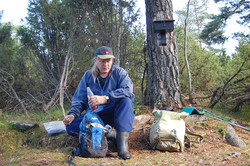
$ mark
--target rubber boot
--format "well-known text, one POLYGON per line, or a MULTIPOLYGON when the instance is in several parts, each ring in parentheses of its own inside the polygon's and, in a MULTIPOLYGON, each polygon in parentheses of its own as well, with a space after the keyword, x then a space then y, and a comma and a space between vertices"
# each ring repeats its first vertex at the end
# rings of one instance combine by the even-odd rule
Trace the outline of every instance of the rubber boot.
POLYGON ((118 156, 125 160, 128 159, 132 158, 131 157, 131 156, 128 151, 128 144, 129 132, 117 132, 116 140, 118 151, 118 156))
POLYGON ((108 140, 113 140, 111 141, 116 140, 116 136, 117 134, 116 129, 115 131, 114 129, 110 131, 106 136, 108 140))

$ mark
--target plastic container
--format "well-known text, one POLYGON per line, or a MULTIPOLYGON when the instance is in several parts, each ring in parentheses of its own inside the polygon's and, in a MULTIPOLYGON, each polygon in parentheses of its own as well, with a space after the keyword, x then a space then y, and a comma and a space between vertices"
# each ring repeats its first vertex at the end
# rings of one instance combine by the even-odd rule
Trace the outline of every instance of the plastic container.
MULTIPOLYGON (((87 95, 88 99, 92 96, 94 95, 90 88, 88 86, 87 89, 87 95)), ((93 106, 93 108, 90 104, 91 109, 94 110, 98 108, 98 106, 93 106)))

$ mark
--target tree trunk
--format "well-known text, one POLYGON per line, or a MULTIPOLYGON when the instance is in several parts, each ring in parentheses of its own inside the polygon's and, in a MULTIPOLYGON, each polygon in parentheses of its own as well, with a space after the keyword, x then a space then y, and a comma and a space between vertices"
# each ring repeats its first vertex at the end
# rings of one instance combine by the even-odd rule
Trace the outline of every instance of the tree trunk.
POLYGON ((187 67, 188 77, 189 93, 189 100, 191 104, 193 104, 192 91, 191 76, 189 65, 187 54, 187 30, 188 22, 189 12, 189 8, 190 0, 189 0, 187 6, 187 15, 185 21, 185 33, 184 48, 184 54, 186 66, 187 67))
POLYGON ((68 77, 71 71, 70 66, 72 55, 71 56, 72 52, 72 46, 74 35, 76 28, 76 26, 73 26, 70 37, 70 38, 69 42, 70 40, 69 46, 65 59, 63 70, 60 81, 60 86, 59 84, 60 88, 59 87, 60 91, 60 94, 59 92, 60 98, 59 96, 60 102, 60 106, 62 110, 62 114, 64 118, 65 116, 64 101, 64 97, 65 91, 67 88, 67 83, 68 77))
POLYGON ((178 106, 178 107, 182 105, 179 78, 178 59, 176 51, 176 37, 174 31, 166 32, 166 45, 162 46, 159 45, 161 39, 159 38, 160 34, 154 32, 153 21, 160 20, 173 20, 173 8, 171 0, 145 0, 146 4, 146 10, 147 32, 147 53, 148 51, 147 58, 148 64, 146 94, 145 103, 150 106, 159 107, 167 106, 172 108, 178 106))
POLYGON ((119 22, 117 36, 117 42, 116 57, 115 59, 117 66, 120 66, 120 43, 122 31, 123 17, 123 11, 121 3, 122 3, 121 0, 119 0, 119 5, 118 3, 119 9, 119 22))
POLYGON ((60 82, 60 106, 62 110, 62 114, 64 118, 65 116, 64 101, 64 96, 65 90, 67 86, 67 81, 69 73, 70 62, 71 60, 71 55, 72 41, 71 41, 68 51, 67 56, 66 54, 65 61, 63 71, 60 82))
POLYGON ((145 66, 143 73, 142 79, 141 82, 141 93, 143 97, 144 95, 144 82, 147 70, 147 57, 146 50, 147 52, 146 48, 147 50, 146 46, 147 48, 146 42, 144 42, 143 50, 143 54, 145 66))

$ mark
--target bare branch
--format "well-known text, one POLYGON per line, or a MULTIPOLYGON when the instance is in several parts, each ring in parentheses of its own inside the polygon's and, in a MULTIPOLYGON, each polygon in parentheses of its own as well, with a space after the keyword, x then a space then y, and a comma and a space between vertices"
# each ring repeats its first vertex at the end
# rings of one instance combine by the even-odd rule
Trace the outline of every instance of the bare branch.
MULTIPOLYGON (((15 90, 13 87, 14 81, 14 77, 12 75, 5 71, 1 69, 0 68, 0 72, 4 73, 5 74, 6 74, 11 77, 11 82, 9 82, 6 78, 5 79, 3 75, 2 77, 4 82, 7 83, 9 90, 12 91, 13 95, 14 93, 14 98, 17 100, 20 105, 22 109, 25 114, 25 116, 29 118, 29 115, 24 105, 22 100, 20 99, 15 90)), ((10 95, 9 93, 6 94, 10 95)))
POLYGON ((69 72, 73 69, 69 69, 70 64, 71 60, 71 55, 73 39, 74 34, 76 27, 77 26, 73 26, 73 30, 71 32, 71 36, 69 42, 70 40, 68 51, 65 58, 63 72, 61 76, 59 88, 60 90, 60 95, 59 100, 60 106, 62 110, 62 114, 64 118, 65 115, 64 102, 64 97, 65 89, 67 89, 67 83, 69 72))
POLYGON ((248 96, 239 101, 238 102, 235 108, 234 107, 235 111, 240 111, 240 107, 244 102, 249 101, 250 101, 250 96, 248 96))
POLYGON ((193 102, 192 91, 191 75, 190 68, 189 69, 189 64, 187 54, 187 32, 188 22, 189 14, 190 0, 189 0, 187 6, 187 15, 185 21, 185 27, 184 34, 185 32, 184 47, 184 53, 185 63, 187 68, 188 76, 189 94, 189 99, 191 104, 195 103, 193 102))
POLYGON ((37 103, 42 104, 43 104, 43 102, 37 99, 31 94, 28 92, 27 92, 37 103))
POLYGON ((53 96, 48 104, 44 105, 43 106, 43 111, 46 112, 47 112, 49 108, 53 105, 56 100, 58 95, 59 95, 59 84, 56 88, 56 89, 53 96))
POLYGON ((244 61, 237 72, 228 80, 222 88, 220 88, 220 87, 215 90, 212 98, 210 101, 209 107, 212 108, 218 103, 224 94, 225 93, 225 89, 227 86, 231 81, 232 80, 240 73, 246 61, 245 59, 244 61), (217 99, 213 102, 214 99, 220 89, 221 89, 221 92, 217 99))

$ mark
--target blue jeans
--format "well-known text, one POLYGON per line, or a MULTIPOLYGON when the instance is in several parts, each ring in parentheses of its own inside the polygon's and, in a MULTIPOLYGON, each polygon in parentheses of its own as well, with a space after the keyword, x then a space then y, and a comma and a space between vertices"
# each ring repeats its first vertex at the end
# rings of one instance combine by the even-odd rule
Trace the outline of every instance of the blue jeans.
MULTIPOLYGON (((128 132, 132 130, 133 122, 134 121, 133 104, 130 98, 123 98, 117 102, 110 104, 104 107, 102 111, 98 112, 98 114, 101 118, 106 126, 107 123, 108 124, 115 128, 118 132, 128 132)), ((66 126, 66 130, 68 134, 74 136, 78 136, 79 132, 80 131, 79 126, 82 120, 84 115, 80 115, 82 116, 77 117, 71 124, 66 126)))

